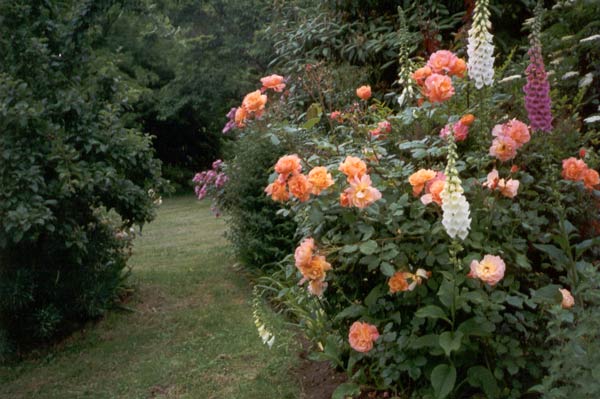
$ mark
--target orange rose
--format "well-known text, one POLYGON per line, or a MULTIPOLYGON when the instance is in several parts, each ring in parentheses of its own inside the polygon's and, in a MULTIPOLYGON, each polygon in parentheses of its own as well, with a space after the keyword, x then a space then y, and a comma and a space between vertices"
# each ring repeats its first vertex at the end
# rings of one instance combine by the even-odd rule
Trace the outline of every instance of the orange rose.
POLYGON ((340 206, 345 207, 349 207, 351 206, 350 201, 348 194, 348 191, 351 189, 346 189, 344 192, 340 193, 340 197, 339 202, 340 202, 340 206))
POLYGON ((586 188, 591 190, 600 183, 600 177, 599 173, 595 170, 588 168, 582 173, 582 179, 586 188))
POLYGON ((404 291, 409 291, 409 284, 407 280, 412 274, 410 273, 397 271, 389 280, 388 285, 390 289, 390 293, 394 293, 404 291))
POLYGON ((437 179, 430 183, 428 190, 430 192, 428 193, 431 197, 431 200, 441 206, 442 204, 441 192, 442 192, 445 186, 445 179, 437 179))
POLYGON ((474 122, 475 118, 473 114, 466 114, 460 119, 460 123, 461 123, 464 125, 469 126, 474 122))
POLYGON ((529 129, 526 124, 516 119, 513 119, 503 125, 505 126, 503 130, 504 134, 511 138, 516 142, 519 147, 530 141, 530 136, 529 129))
POLYGON ((311 280, 318 280, 323 281, 325 278, 326 272, 332 269, 331 265, 327 262, 325 257, 321 255, 313 256, 310 262, 307 266, 301 268, 301 271, 304 277, 311 280))
POLYGON ((409 178, 409 182, 413 188, 413 195, 418 196, 423 190, 427 182, 435 178, 438 173, 434 171, 429 169, 422 169, 412 174, 409 178))
POLYGON ((324 190, 334 184, 332 176, 325 167, 319 166, 321 167, 316 167, 311 170, 308 175, 308 180, 312 186, 312 194, 318 195, 324 190))
POLYGON ((297 198, 302 202, 304 202, 308 200, 310 196, 311 189, 311 185, 306 176, 301 174, 298 174, 291 177, 288 182, 289 189, 292 195, 293 195, 297 198))
POLYGON ((255 91, 250 93, 245 96, 242 103, 242 107, 249 113, 254 113, 257 117, 261 116, 267 102, 267 95, 262 94, 260 90, 255 91))
POLYGON ((353 180, 355 177, 360 179, 366 174, 367 168, 365 163, 359 158, 351 156, 347 156, 345 160, 340 165, 338 170, 339 170, 346 175, 349 181, 353 180))
POLYGON ((276 92, 282 92, 283 90, 286 86, 284 82, 284 78, 283 77, 279 75, 274 74, 269 76, 260 79, 262 84, 263 84, 263 89, 272 89, 276 92))
POLYGON ((571 157, 562 161, 563 170, 562 171, 562 177, 567 180, 582 180, 584 172, 587 168, 587 166, 583 160, 579 160, 573 157, 571 157))
POLYGON ((366 86, 362 86, 356 89, 356 93, 358 97, 365 101, 371 98, 372 93, 371 92, 371 87, 368 85, 364 85, 366 86))
POLYGON ((373 342, 379 338, 379 334, 377 328, 373 325, 357 321, 352 324, 349 333, 349 342, 351 347, 355 350, 359 352, 369 352, 373 347, 373 342))
POLYGON ((295 154, 290 155, 286 155, 281 157, 277 162, 275 166, 275 171, 286 178, 289 174, 296 175, 300 173, 302 169, 301 162, 300 158, 295 154))
POLYGON ((451 98, 454 94, 454 89, 450 77, 443 75, 434 73, 428 77, 425 81, 424 86, 424 94, 428 99, 432 103, 445 101, 451 98))
POLYGON ((424 66, 424 67, 417 69, 411 76, 419 86, 422 86, 427 78, 432 74, 432 69, 428 66, 424 66))
POLYGON ((247 113, 246 109, 242 106, 241 106, 237 108, 234 119, 235 122, 237 127, 244 127, 247 117, 247 113))
POLYGON ((275 201, 284 202, 289 199, 289 194, 286 188, 286 184, 281 182, 279 179, 274 182, 270 184, 266 187, 264 191, 275 201))
POLYGON ((451 68, 450 70, 450 74, 461 78, 465 76, 464 75, 467 69, 467 65, 465 61, 461 58, 457 58, 456 62, 454 64, 451 68))

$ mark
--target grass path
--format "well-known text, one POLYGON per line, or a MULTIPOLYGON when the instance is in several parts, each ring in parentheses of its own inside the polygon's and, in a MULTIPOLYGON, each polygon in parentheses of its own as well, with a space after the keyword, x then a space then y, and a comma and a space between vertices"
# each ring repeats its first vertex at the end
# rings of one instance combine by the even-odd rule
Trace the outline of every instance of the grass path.
POLYGON ((116 398, 271 399, 298 398, 300 389, 297 380, 290 371, 296 361, 297 348, 292 338, 284 333, 278 335, 276 345, 270 350, 260 342, 252 320, 251 289, 249 282, 232 267, 234 261, 228 251, 227 243, 223 237, 224 223, 210 214, 207 203, 199 203, 191 196, 166 200, 161 208, 157 220, 144 228, 143 236, 136 238, 134 254, 130 262, 133 268, 132 279, 136 292, 127 306, 135 309, 133 313, 111 311, 101 322, 87 327, 62 343, 15 366, 0 367, 0 398, 116 398))

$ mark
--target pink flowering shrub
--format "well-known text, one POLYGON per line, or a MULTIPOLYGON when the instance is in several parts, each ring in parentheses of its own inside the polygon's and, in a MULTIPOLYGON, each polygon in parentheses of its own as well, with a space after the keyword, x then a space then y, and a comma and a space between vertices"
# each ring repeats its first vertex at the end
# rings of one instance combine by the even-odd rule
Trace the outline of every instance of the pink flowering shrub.
POLYGON ((215 216, 220 216, 221 212, 218 205, 219 196, 222 195, 223 189, 229 178, 228 177, 223 170, 224 165, 222 160, 217 160, 212 163, 212 169, 203 171, 198 173, 193 177, 192 181, 194 185, 194 191, 198 199, 202 200, 208 196, 213 199, 213 204, 211 208, 212 211, 215 216))

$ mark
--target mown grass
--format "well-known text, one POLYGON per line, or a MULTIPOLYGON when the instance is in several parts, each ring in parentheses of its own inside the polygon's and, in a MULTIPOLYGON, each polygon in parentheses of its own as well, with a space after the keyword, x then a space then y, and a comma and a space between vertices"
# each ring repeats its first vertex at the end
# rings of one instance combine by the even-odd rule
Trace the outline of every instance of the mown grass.
POLYGON ((291 371, 296 361, 297 345, 275 318, 270 319, 278 330, 276 345, 270 350, 260 342, 252 317, 251 288, 248 280, 236 269, 223 234, 224 222, 211 216, 207 203, 198 203, 194 198, 180 197, 165 201, 155 222, 145 227, 142 236, 136 238, 133 257, 130 262, 133 268, 131 280, 136 290, 130 302, 126 304, 133 312, 112 311, 100 322, 88 326, 65 341, 47 350, 33 355, 16 365, 0 367, 0 398, 204 398, 276 399, 300 397, 299 383, 291 371))

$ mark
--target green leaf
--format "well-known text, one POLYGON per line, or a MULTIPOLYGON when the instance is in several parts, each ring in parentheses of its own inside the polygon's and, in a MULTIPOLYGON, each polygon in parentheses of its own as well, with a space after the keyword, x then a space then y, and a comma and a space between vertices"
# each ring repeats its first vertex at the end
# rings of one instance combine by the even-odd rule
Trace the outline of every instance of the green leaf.
POLYGON ((547 254, 557 265, 561 266, 570 262, 566 254, 559 248, 553 245, 549 244, 533 244, 534 247, 543 252, 547 254))
POLYGON ((380 284, 376 286, 375 286, 367 296, 364 301, 365 305, 369 307, 374 305, 378 299, 387 293, 387 284, 385 288, 384 286, 380 284))
POLYGON ((394 267, 394 266, 387 262, 382 262, 380 266, 380 269, 382 273, 386 276, 390 277, 394 275, 396 271, 394 267))
POLYGON ((360 388, 357 384, 353 383, 347 383, 340 384, 332 394, 332 399, 345 399, 349 397, 353 397, 354 395, 358 395, 361 393, 360 388))
POLYGON ((449 321, 444 311, 440 307, 433 305, 428 305, 421 308, 415 313, 415 317, 422 318, 443 319, 449 321))
POLYGON ((445 364, 440 364, 434 368, 431 374, 431 381, 435 396, 438 399, 442 399, 448 396, 452 391, 454 387, 456 380, 456 370, 454 366, 445 364))
POLYGON ((489 321, 481 318, 474 317, 465 321, 460 324, 457 330, 462 332, 468 336, 480 336, 484 337, 486 336, 490 336, 495 329, 495 325, 489 321))
POLYGON ((321 117, 323 112, 321 107, 318 103, 314 103, 309 106, 309 107, 306 113, 307 120, 309 120, 321 117))
POLYGON ((373 240, 368 240, 368 241, 361 243, 359 247, 361 253, 365 254, 366 255, 371 255, 376 252, 378 248, 378 244, 373 240))
POLYGON ((488 368, 479 365, 469 368, 468 375, 467 379, 470 385, 477 388, 481 388, 484 392, 487 398, 492 399, 499 398, 501 393, 497 383, 496 379, 492 373, 488 368))
POLYGON ((314 118, 310 119, 302 125, 302 128, 307 130, 312 128, 319 122, 321 118, 320 117, 318 118, 314 118))
POLYGON ((366 313, 366 309, 364 306, 356 304, 352 304, 344 309, 335 316, 334 320, 338 321, 347 318, 357 318, 357 317, 366 313))
POLYGON ((575 246, 576 252, 576 257, 578 258, 587 250, 596 245, 600 245, 600 237, 597 237, 583 241, 575 246))
POLYGON ((461 345, 461 341, 464 334, 460 331, 456 331, 455 333, 450 331, 446 331, 440 335, 439 340, 439 344, 444 351, 447 357, 449 357, 452 351, 458 351, 461 345))
POLYGON ((559 290, 560 286, 553 284, 551 284, 534 291, 533 290, 532 296, 532 300, 537 303, 541 303, 556 304, 562 302, 562 295, 559 290))
POLYGON ((415 339, 410 346, 411 348, 415 349, 419 349, 425 347, 437 347, 439 344, 439 336, 436 334, 429 334, 422 336, 415 339))

